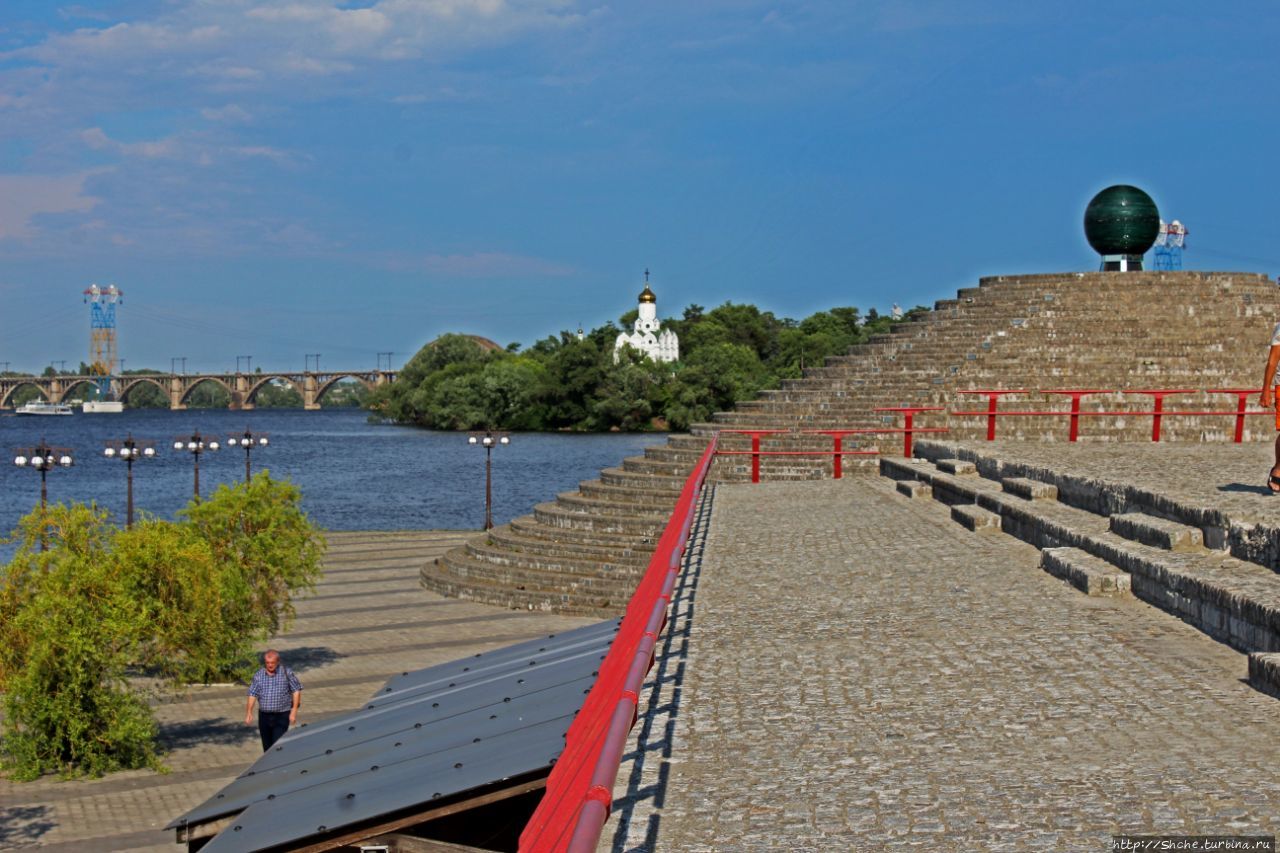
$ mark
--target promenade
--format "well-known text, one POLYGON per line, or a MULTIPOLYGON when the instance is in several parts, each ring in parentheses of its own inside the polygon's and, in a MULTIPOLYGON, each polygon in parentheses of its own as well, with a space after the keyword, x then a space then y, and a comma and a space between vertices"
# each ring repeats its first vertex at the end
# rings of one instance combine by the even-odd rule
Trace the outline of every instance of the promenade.
MULTIPOLYGON (((305 684, 300 722, 314 722, 361 705, 389 676, 585 624, 594 620, 513 611, 446 598, 423 589, 418 582, 421 564, 466 539, 466 532, 330 533, 323 577, 315 595, 297 600, 298 618, 290 632, 269 642, 305 684)), ((0 779, 0 849, 38 848, 44 851, 179 851, 173 832, 161 829, 172 819, 209 797, 262 754, 257 728, 244 726, 244 686, 228 685, 194 689, 189 696, 157 707, 170 774, 136 771, 118 773, 96 780, 63 782, 51 776, 23 785, 0 779)))
MULTIPOLYGON (((647 686, 638 747, 627 755, 615 794, 617 821, 608 828, 613 850, 1107 850, 1111 834, 1280 833, 1280 702, 1246 684, 1246 657, 1153 606, 1134 599, 1091 598, 1038 568, 1039 550, 1004 534, 975 535, 952 521, 942 503, 907 499, 885 478, 857 477, 839 481, 718 486, 704 540, 695 539, 669 640, 647 686)), ((1270 446, 1077 446, 1039 447, 1040 462, 1132 477, 1191 499, 1226 499, 1237 511, 1277 519, 1280 505, 1260 493, 1270 446)))

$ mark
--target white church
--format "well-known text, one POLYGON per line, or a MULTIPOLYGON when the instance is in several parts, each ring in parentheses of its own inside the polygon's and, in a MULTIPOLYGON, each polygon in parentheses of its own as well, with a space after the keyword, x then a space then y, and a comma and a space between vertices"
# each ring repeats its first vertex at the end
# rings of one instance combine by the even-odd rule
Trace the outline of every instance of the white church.
POLYGON ((618 363, 620 350, 625 346, 629 346, 647 355, 656 362, 673 362, 679 359, 678 336, 671 330, 660 330, 661 325, 656 315, 656 297, 649 286, 648 279, 649 273, 645 270, 645 286, 638 298, 638 315, 631 334, 620 333, 615 341, 614 362, 618 363))

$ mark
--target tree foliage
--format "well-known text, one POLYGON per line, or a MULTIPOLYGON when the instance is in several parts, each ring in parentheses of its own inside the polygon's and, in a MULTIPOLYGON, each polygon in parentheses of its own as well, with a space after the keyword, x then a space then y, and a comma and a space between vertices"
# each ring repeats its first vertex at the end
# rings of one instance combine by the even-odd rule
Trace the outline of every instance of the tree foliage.
POLYGON ((172 687, 247 675, 253 645, 289 624, 294 614, 291 596, 314 588, 323 549, 323 538, 298 507, 299 490, 262 472, 248 484, 220 488, 207 502, 189 505, 178 523, 146 518, 130 530, 114 528, 98 508, 75 505, 36 510, 22 519, 13 537, 17 552, 0 575, 0 684, 5 710, 0 736, 3 759, 16 779, 30 779, 50 770, 69 776, 97 775, 117 769, 160 766, 155 746, 156 726, 145 697, 130 678, 143 672, 172 687))
MULTIPOLYGON (((864 319, 856 307, 839 307, 816 313, 798 322, 746 304, 727 303, 710 310, 694 303, 679 317, 662 322, 680 337, 681 361, 660 365, 629 349, 614 362, 614 341, 620 329, 611 322, 579 338, 567 332, 540 340, 524 350, 487 351, 466 335, 444 335, 421 350, 402 368, 396 381, 372 391, 364 404, 379 417, 436 429, 601 430, 683 429, 787 379, 795 376, 898 322, 870 311, 864 319)), ((627 329, 636 316, 634 308, 619 319, 627 329)), ((907 314, 907 319, 927 309, 918 308, 907 314)))

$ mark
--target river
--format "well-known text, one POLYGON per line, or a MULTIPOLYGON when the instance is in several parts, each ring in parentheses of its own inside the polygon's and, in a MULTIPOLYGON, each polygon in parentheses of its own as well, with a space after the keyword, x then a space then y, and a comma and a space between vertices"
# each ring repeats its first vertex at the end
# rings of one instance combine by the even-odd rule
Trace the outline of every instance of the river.
MULTIPOLYGON (((49 501, 95 502, 123 523, 126 501, 126 463, 103 456, 106 441, 128 436, 155 441, 156 457, 134 464, 135 511, 170 519, 193 496, 192 454, 173 450, 174 439, 198 431, 223 443, 232 432, 267 433, 270 445, 252 452, 253 470, 268 469, 274 477, 289 479, 302 489, 304 510, 321 526, 333 530, 478 529, 483 525, 485 450, 468 444, 466 434, 367 423, 366 412, 355 409, 261 409, 251 411, 207 410, 127 410, 122 413, 35 417, 0 414, 0 446, 8 456, 0 467, 0 532, 9 531, 39 500, 39 472, 13 464, 18 449, 40 441, 73 449, 74 467, 48 472, 49 501)), ((512 433, 510 444, 493 449, 493 511, 495 525, 531 511, 534 504, 577 488, 579 481, 596 478, 601 468, 619 465, 626 456, 642 455, 644 447, 665 442, 665 434, 602 434, 512 433)), ((200 491, 207 496, 218 484, 240 482, 244 475, 244 451, 225 449, 200 455, 200 491)))

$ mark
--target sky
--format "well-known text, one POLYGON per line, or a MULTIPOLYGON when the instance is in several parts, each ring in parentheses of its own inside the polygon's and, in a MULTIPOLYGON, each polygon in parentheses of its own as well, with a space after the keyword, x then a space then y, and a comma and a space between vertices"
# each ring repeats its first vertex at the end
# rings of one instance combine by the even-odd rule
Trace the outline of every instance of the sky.
POLYGON ((1006 0, 594 2, 567 0, 114 0, 63 5, 47 0, 0 0, 0 368, 38 371, 51 362, 88 360, 89 312, 80 294, 92 282, 124 289, 117 330, 126 368, 167 368, 180 356, 191 370, 231 370, 245 354, 265 370, 296 370, 318 352, 326 369, 371 369, 389 351, 396 367, 438 334, 458 331, 525 345, 580 325, 591 329, 632 309, 648 268, 661 317, 680 315, 686 306, 746 302, 794 319, 834 306, 929 305, 988 275, 1097 269, 1080 224, 1088 199, 1111 183, 1135 183, 1189 228, 1187 268, 1280 273, 1274 206, 1280 118, 1280 5, 1273 2, 1010 2, 1006 0))

